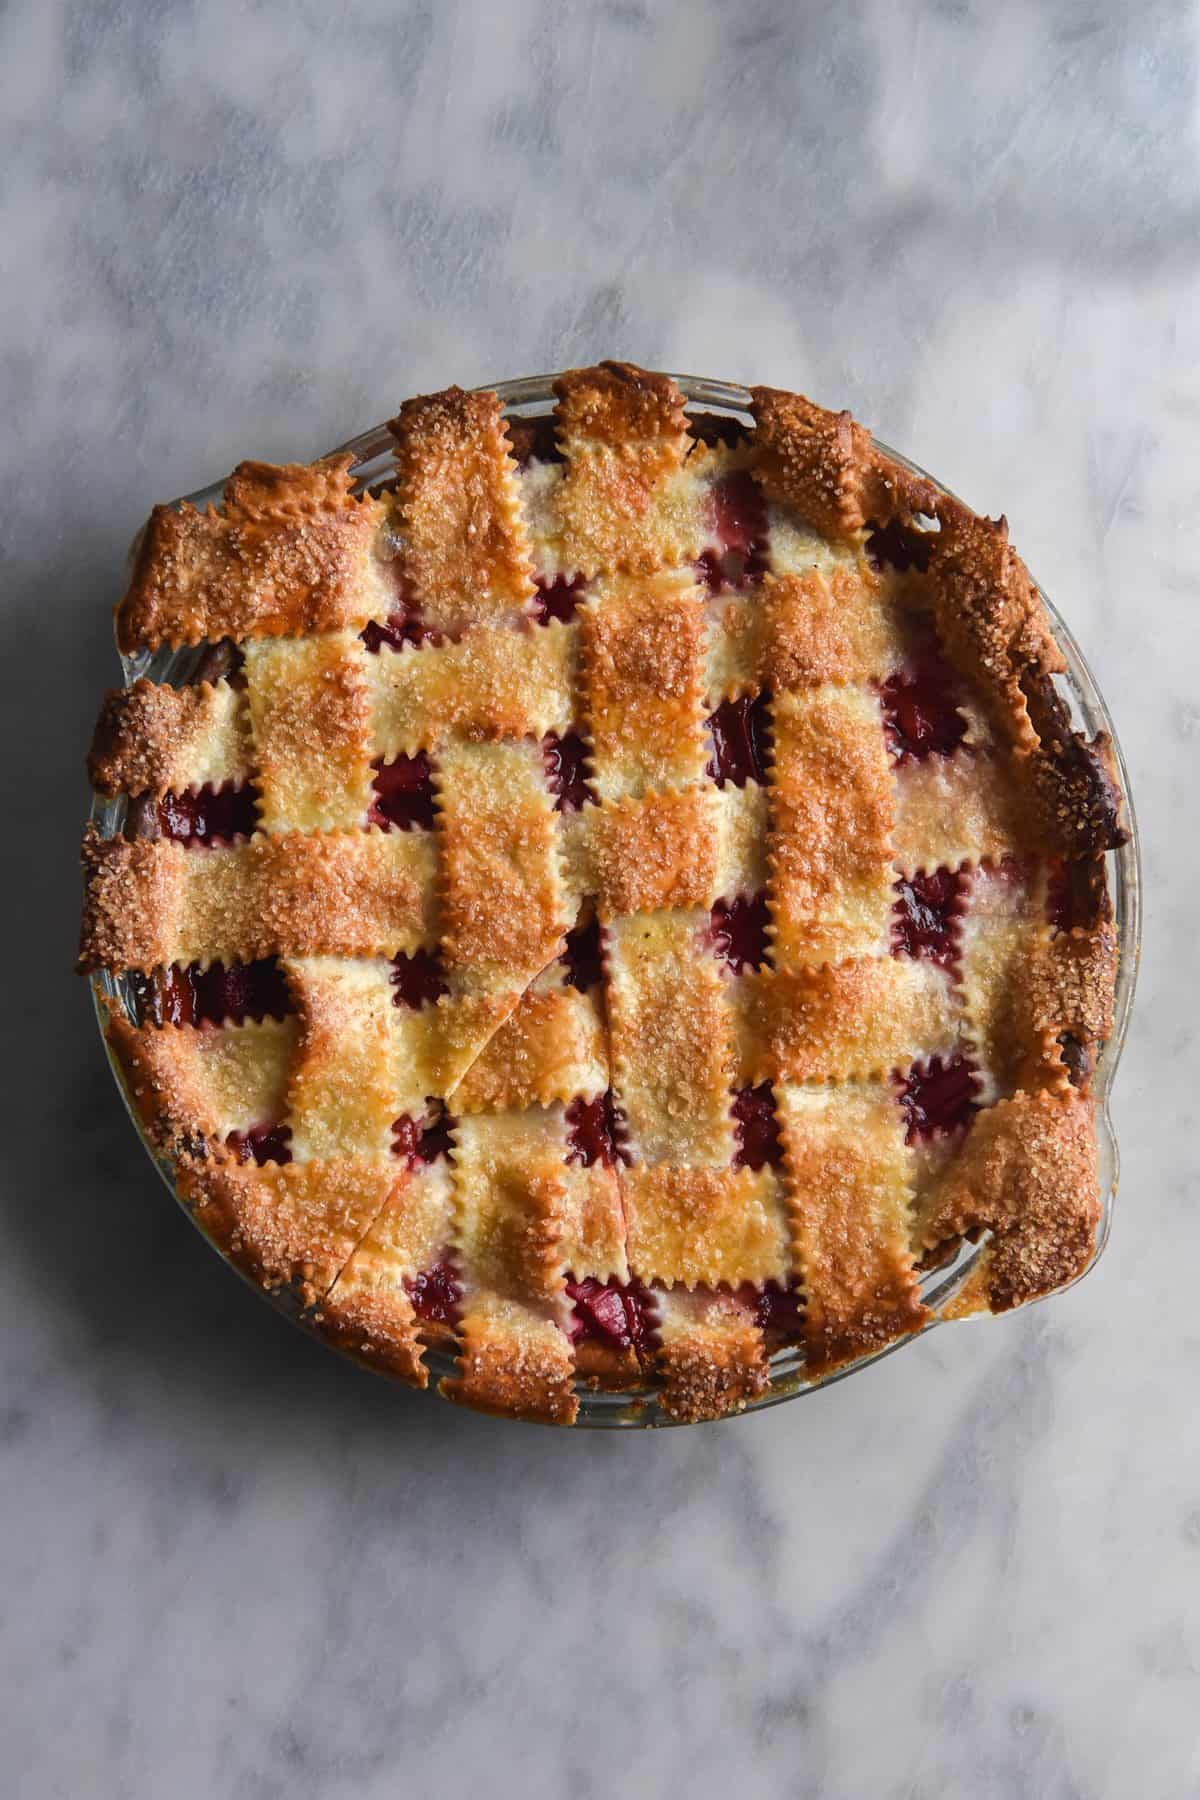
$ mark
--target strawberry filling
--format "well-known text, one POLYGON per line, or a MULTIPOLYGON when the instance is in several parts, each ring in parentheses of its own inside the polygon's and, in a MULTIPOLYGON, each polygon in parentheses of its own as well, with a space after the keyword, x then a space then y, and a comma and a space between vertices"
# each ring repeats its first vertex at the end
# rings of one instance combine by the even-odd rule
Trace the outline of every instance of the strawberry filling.
POLYGON ((1069 931, 1075 923, 1075 904, 1069 864, 1061 859, 1056 859, 1050 869, 1047 882, 1046 901, 1047 922, 1058 931, 1069 931))
POLYGON ((751 1284, 745 1284, 736 1290, 737 1297, 752 1308, 756 1323, 768 1338, 777 1342, 793 1340, 799 1336, 802 1328, 800 1295, 794 1286, 785 1287, 771 1281, 760 1290, 751 1284))
POLYGON ((708 502, 711 528, 718 545, 703 551, 697 565, 698 575, 712 593, 747 587, 761 578, 765 570, 765 550, 768 527, 767 511, 761 490, 747 471, 739 471, 724 477, 711 488, 708 502))
POLYGON ((922 532, 895 520, 884 526, 869 526, 865 546, 866 559, 876 572, 887 566, 900 573, 915 569, 921 573, 927 572, 931 551, 931 541, 937 534, 933 532, 922 532))
POLYGON ((411 1115, 404 1114, 393 1122, 393 1154, 407 1158, 410 1168, 416 1168, 420 1164, 430 1165, 441 1157, 450 1155, 452 1148, 451 1131, 454 1121, 441 1107, 423 1120, 414 1119, 411 1115))
POLYGON ((965 737, 968 722, 958 709, 958 696, 953 673, 940 658, 932 657, 923 660, 907 672, 890 677, 881 690, 887 739, 893 754, 902 762, 905 758, 922 759, 934 754, 944 756, 952 754, 965 737))
POLYGON ((1060 1049, 1063 1063, 1073 1086, 1080 1087, 1085 1085, 1089 1079, 1092 1071, 1092 1059, 1087 1047, 1078 1037, 1071 1033, 1061 1033, 1057 1039, 1060 1049))
POLYGON ((603 970, 601 928, 598 919, 593 916, 585 925, 578 926, 567 933, 566 946, 561 958, 567 972, 567 982, 582 993, 602 982, 603 970))
POLYGON ((417 1316, 428 1323, 451 1325, 456 1323, 463 1290, 462 1283, 452 1264, 444 1259, 404 1280, 404 1285, 417 1316))
POLYGON ((548 581, 540 577, 535 578, 536 591, 533 602, 537 622, 544 625, 554 620, 566 623, 572 619, 583 596, 584 578, 581 574, 570 578, 558 576, 548 581))
POLYGON ((535 418, 514 418, 507 421, 507 429, 513 456, 518 466, 523 469, 533 460, 545 463, 565 461, 564 456, 558 445, 556 433, 556 421, 552 413, 535 418))
POLYGON ((1047 920, 1057 931, 1066 931, 1079 927, 1090 928, 1109 914, 1103 862, 1097 859, 1076 858, 1066 859, 1056 858, 1051 862, 1047 886, 1047 920))
POLYGON ((395 606, 384 623, 369 622, 359 635, 371 653, 378 653, 385 646, 397 652, 406 645, 420 646, 430 643, 435 644, 441 642, 441 634, 426 627, 421 619, 418 607, 402 603, 395 606))

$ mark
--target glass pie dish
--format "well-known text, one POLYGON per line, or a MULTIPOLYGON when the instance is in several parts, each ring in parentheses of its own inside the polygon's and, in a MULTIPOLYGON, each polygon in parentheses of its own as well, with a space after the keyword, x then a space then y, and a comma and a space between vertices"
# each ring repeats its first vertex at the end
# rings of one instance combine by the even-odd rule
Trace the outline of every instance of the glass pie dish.
MULTIPOLYGON (((1103 731, 1110 737, 1128 841, 1111 855, 1109 877, 1119 958, 1112 1033, 1098 1055, 1093 1078, 1101 1202, 1090 1267, 1107 1241, 1117 1181, 1117 1148, 1110 1115, 1110 1094, 1131 1008, 1139 949, 1139 846, 1126 771, 1108 712, 1082 654, 1045 593, 1041 596, 1067 670, 1057 681, 1073 725, 1091 736, 1103 731)), ((609 1391, 578 1382, 579 1425, 629 1427, 671 1423, 652 1388, 609 1391)), ((807 1392, 850 1373, 887 1352, 879 1349, 818 1376, 806 1369, 803 1349, 792 1345, 772 1356, 768 1388, 747 1405, 750 1411, 807 1392)), ((935 1324, 954 1314, 954 1302, 982 1254, 986 1240, 964 1241, 951 1260, 925 1274, 921 1294, 935 1324)), ((125 687, 143 677, 173 685, 189 679, 207 650, 202 646, 121 656, 125 687)), ((751 394, 735 385, 687 377, 674 377, 690 409, 743 422, 749 418, 751 394)), ((353 458, 352 472, 358 489, 374 488, 389 479, 393 439, 383 424, 338 447, 353 458)), ((554 376, 543 376, 495 385, 509 420, 536 420, 554 408, 554 376)), ((139 1022, 136 988, 128 979, 102 971, 93 977, 94 998, 121 1006, 132 1022, 139 1022)), ((192 1215, 179 1193, 173 1162, 154 1148, 139 1119, 122 1070, 110 1054, 117 1080, 144 1144, 171 1191, 192 1215)), ((127 800, 96 799, 92 817, 99 834, 107 838, 123 830, 127 800)), ((425 1354, 433 1381, 452 1373, 453 1351, 434 1343, 425 1354)), ((266 1296, 304 1327, 311 1322, 286 1289, 266 1296)), ((951 492, 904 457, 882 445, 880 449, 903 468, 948 496, 951 492)), ((197 508, 220 500, 221 484, 186 497, 197 508)))

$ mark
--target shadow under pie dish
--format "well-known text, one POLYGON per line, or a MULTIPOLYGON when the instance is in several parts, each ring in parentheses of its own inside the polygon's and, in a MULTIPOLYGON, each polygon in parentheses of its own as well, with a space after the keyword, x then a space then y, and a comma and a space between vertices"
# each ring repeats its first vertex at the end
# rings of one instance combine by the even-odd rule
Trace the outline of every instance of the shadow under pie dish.
POLYGON ((656 375, 616 363, 468 394, 456 389, 406 402, 395 420, 313 466, 242 465, 220 491, 152 514, 116 622, 127 685, 105 698, 88 764, 97 800, 86 834, 82 968, 92 973, 111 1058, 142 1134, 180 1201, 225 1256, 314 1330, 375 1368, 480 1409, 555 1422, 655 1423, 716 1417, 818 1387, 942 1319, 1037 1299, 1077 1278, 1103 1243, 1116 1169, 1106 1099, 1132 991, 1137 935, 1136 852, 1120 760, 1094 683, 1006 536, 849 419, 786 393, 656 375))

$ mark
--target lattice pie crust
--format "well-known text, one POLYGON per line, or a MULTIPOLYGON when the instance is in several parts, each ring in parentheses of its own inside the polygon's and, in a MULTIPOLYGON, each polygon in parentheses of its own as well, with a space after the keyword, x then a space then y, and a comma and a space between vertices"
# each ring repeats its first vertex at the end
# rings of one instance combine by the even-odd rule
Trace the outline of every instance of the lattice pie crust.
POLYGON ((561 377, 553 421, 507 427, 496 394, 452 391, 407 402, 394 422, 395 481, 360 495, 346 458, 283 468, 242 464, 217 509, 156 508, 116 621, 123 649, 210 644, 209 677, 179 688, 142 681, 105 699, 89 766, 99 794, 130 796, 124 836, 86 835, 82 968, 135 976, 139 1018, 110 1005, 107 1035, 153 1141, 175 1160, 179 1189, 214 1242, 265 1286, 286 1287, 332 1340, 420 1386, 431 1341, 454 1347, 445 1396, 488 1410, 569 1423, 580 1383, 654 1387, 667 1414, 686 1421, 734 1411, 765 1389, 772 1353, 797 1341, 814 1377, 924 1326, 921 1276, 971 1236, 987 1240, 957 1309, 1005 1309, 1069 1280, 1092 1256, 1098 1208, 1091 1060, 1110 1029, 1116 953, 1102 855, 1123 840, 1107 744, 1073 734, 1051 679, 1062 667, 1041 603, 1000 522, 979 518, 880 454, 860 425, 783 391, 754 390, 752 428, 689 413, 670 379, 615 362, 561 377))

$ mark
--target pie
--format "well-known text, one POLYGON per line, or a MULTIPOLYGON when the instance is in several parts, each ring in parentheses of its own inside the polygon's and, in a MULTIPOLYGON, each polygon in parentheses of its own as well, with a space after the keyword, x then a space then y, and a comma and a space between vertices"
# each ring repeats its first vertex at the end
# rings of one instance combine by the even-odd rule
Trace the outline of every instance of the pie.
POLYGON ((851 416, 758 387, 745 419, 689 408, 670 377, 609 362, 559 377, 553 415, 508 420, 495 392, 451 390, 405 402, 392 424, 394 475, 363 492, 347 454, 304 466, 240 465, 216 508, 157 507, 142 535, 116 627, 123 652, 197 648, 190 682, 139 680, 104 700, 88 768, 117 834, 87 826, 81 968, 106 976, 107 1039, 144 1127, 205 1234, 259 1283, 288 1295, 322 1334, 379 1369, 424 1387, 432 1358, 446 1398, 493 1412, 570 1423, 588 1387, 651 1394, 665 1416, 686 1422, 734 1412, 764 1393, 785 1348, 813 1382, 926 1326, 928 1275, 971 1241, 982 1245, 951 1310, 1000 1312, 1063 1285, 1089 1264, 1100 1218, 1092 1064, 1112 1026, 1116 944, 1103 856, 1124 840, 1111 745, 1076 733, 1054 683, 1064 666, 1040 598, 1006 533, 878 450, 851 416))

